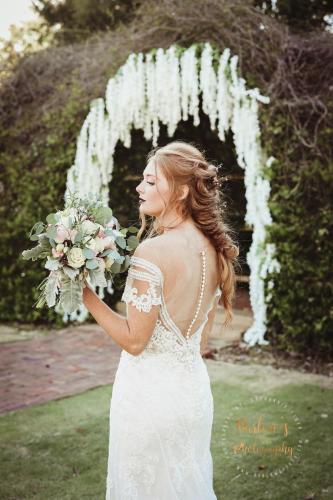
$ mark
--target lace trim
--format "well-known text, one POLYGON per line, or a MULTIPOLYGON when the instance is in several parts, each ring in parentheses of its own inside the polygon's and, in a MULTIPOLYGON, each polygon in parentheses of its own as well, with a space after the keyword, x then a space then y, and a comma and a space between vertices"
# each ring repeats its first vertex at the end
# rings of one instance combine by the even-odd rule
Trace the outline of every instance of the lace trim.
POLYGON ((140 267, 145 269, 147 271, 141 271, 130 267, 128 271, 128 275, 125 286, 124 292, 122 296, 123 301, 136 307, 137 310, 149 313, 153 306, 162 304, 161 290, 163 279, 163 275, 160 269, 154 264, 144 259, 138 257, 132 256, 130 261, 131 265, 140 267), (146 293, 138 294, 138 289, 131 284, 135 279, 144 281, 149 283, 149 287, 146 293))
POLYGON ((125 302, 135 306, 137 310, 149 313, 153 305, 158 305, 162 304, 161 297, 157 295, 156 289, 151 282, 147 292, 148 293, 138 295, 138 291, 136 287, 133 287, 127 284, 126 284, 122 299, 125 302))

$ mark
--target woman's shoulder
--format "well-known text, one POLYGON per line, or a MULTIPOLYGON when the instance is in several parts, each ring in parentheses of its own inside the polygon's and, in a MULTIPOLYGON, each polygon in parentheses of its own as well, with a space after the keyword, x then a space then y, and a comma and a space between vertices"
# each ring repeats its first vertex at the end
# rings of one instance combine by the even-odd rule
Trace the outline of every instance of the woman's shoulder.
POLYGON ((160 235, 151 238, 147 238, 142 241, 139 242, 139 244, 136 248, 134 253, 137 254, 144 252, 147 253, 152 253, 152 254, 159 250, 163 245, 164 238, 162 237, 165 235, 160 235))
POLYGON ((162 245, 160 241, 157 241, 158 236, 153 238, 148 238, 140 242, 134 251, 132 258, 132 262, 146 261, 148 264, 150 263, 156 266, 160 269, 162 269, 161 251, 162 245))

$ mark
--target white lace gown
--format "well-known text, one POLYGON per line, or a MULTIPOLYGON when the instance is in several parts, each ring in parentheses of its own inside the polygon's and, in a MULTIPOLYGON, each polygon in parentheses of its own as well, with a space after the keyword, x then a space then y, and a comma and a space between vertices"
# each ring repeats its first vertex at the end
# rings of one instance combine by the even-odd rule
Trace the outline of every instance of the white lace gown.
MULTIPOLYGON (((218 298, 221 292, 217 287, 211 295, 211 303, 198 329, 192 331, 188 341, 168 312, 163 292, 163 274, 160 268, 147 259, 132 256, 122 300, 131 305, 144 314, 148 314, 154 306, 158 306, 158 318, 152 335, 143 352, 135 357, 123 349, 113 385, 110 410, 109 450, 105 500, 217 500, 213 488, 213 465, 210 447, 214 407, 209 377, 205 363, 200 353, 200 338, 214 300, 218 298), (147 284, 147 293, 138 295, 135 284, 141 281, 147 284)), ((197 302, 198 293, 192 295, 197 302)))

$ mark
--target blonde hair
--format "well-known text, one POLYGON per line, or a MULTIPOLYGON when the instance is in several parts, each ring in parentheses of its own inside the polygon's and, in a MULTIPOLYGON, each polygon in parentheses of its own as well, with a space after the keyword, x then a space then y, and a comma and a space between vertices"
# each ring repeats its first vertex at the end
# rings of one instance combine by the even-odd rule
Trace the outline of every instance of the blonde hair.
MULTIPOLYGON (((235 295, 236 283, 236 277, 235 268, 238 264, 239 248, 231 235, 233 231, 222 219, 222 205, 220 189, 221 183, 218 178, 218 167, 208 163, 203 154, 199 149, 191 144, 181 141, 173 141, 165 146, 153 148, 147 156, 147 161, 154 160, 155 173, 157 177, 156 166, 157 162, 168 182, 171 194, 169 204, 164 207, 161 218, 170 206, 175 207, 180 216, 184 218, 191 217, 196 225, 215 247, 217 253, 220 272, 219 286, 222 291, 219 303, 223 305, 226 315, 225 326, 232 320, 232 302, 235 295), (189 192, 185 199, 180 199, 183 186, 189 186, 189 192)), ((154 218, 145 239, 164 233, 164 227, 158 219, 154 218)), ((141 225, 138 235, 139 240, 147 225, 145 214, 140 213, 141 225)))

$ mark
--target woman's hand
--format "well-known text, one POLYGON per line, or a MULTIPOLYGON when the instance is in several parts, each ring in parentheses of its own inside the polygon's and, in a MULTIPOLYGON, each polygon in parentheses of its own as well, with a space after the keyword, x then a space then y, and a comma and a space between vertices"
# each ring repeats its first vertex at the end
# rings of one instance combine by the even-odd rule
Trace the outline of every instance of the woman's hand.
POLYGON ((84 280, 84 284, 82 297, 84 305, 86 305, 85 302, 85 301, 89 296, 92 293, 94 293, 93 289, 91 288, 86 280, 84 280))

